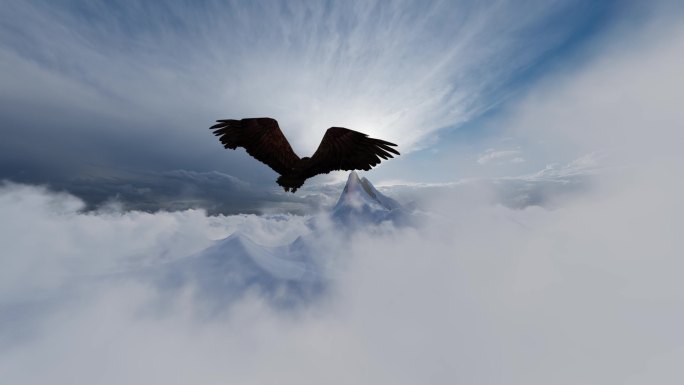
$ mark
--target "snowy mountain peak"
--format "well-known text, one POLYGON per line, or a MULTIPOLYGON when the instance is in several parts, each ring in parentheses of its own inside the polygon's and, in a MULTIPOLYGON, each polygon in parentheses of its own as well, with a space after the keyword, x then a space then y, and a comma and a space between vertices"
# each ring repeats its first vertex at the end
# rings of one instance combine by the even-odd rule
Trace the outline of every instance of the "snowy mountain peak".
POLYGON ((347 182, 339 199, 333 210, 335 211, 344 207, 350 207, 358 209, 367 206, 372 209, 381 210, 392 210, 401 206, 398 202, 384 195, 377 190, 368 179, 359 177, 356 171, 351 171, 348 178, 347 182))
POLYGON ((405 211, 399 203, 393 199, 386 196, 377 190, 367 178, 360 178, 356 172, 352 171, 349 175, 347 182, 339 199, 332 211, 332 218, 345 224, 356 223, 379 223, 388 220, 395 222, 400 222, 404 221, 405 211))

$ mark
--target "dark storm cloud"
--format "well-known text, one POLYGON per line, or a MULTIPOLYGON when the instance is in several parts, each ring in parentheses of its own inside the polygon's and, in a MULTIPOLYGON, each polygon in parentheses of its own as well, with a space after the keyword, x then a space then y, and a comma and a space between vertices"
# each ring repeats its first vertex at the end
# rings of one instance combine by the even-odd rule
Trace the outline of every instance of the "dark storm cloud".
POLYGON ((147 211, 167 210, 171 211, 198 208, 206 209, 210 214, 264 213, 287 212, 302 214, 312 213, 326 204, 325 197, 318 194, 299 195, 287 194, 275 188, 257 188, 252 184, 218 171, 202 172, 183 170, 176 170, 159 173, 143 172, 109 172, 100 171, 63 179, 54 178, 48 185, 53 190, 64 191, 77 196, 85 202, 87 210, 100 209, 111 204, 122 205, 124 209, 147 211))

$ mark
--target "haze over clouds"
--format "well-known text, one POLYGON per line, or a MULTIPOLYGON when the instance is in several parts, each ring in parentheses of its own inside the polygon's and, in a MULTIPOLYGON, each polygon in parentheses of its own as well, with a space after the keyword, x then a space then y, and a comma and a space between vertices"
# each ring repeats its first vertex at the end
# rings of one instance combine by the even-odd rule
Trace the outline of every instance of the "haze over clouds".
MULTIPOLYGON (((224 312, 207 318, 198 315, 206 304, 193 295, 193 286, 160 307, 160 289, 141 279, 105 282, 95 290, 40 308, 40 317, 31 317, 31 311, 15 312, 20 298, 40 299, 76 274, 107 272, 131 264, 153 264, 164 258, 181 258, 236 230, 268 244, 284 244, 307 231, 306 217, 206 216, 200 211, 145 213, 109 211, 82 213, 77 199, 28 186, 6 184, 0 191, 0 232, 2 288, 0 343, 0 373, 9 383, 180 384, 323 384, 550 384, 631 384, 682 383, 684 336, 678 331, 684 320, 684 292, 681 279, 683 247, 681 237, 684 156, 678 149, 684 112, 679 106, 684 88, 684 28, 680 22, 681 7, 672 4, 653 13, 649 25, 631 33, 629 45, 612 40, 594 58, 537 85, 492 122, 504 128, 502 135, 530 145, 524 148, 575 160, 565 167, 552 166, 521 181, 560 178, 588 169, 598 173, 589 187, 559 198, 552 210, 536 206, 515 209, 491 203, 497 189, 452 190, 431 201, 432 219, 419 228, 395 228, 387 223, 371 231, 361 227, 348 238, 334 231, 320 237, 340 245, 321 257, 335 262, 330 274, 331 291, 320 300, 293 311, 272 308, 258 292, 250 292, 224 312)), ((451 166, 446 157, 439 167, 451 166)))

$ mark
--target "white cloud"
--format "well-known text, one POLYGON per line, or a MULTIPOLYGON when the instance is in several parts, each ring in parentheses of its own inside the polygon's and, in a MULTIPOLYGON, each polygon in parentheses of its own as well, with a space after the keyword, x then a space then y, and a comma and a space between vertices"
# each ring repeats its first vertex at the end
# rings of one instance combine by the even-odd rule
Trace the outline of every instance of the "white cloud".
MULTIPOLYGON (((632 185, 627 189, 593 194, 553 211, 534 208, 519 210, 479 205, 477 196, 434 202, 441 217, 422 229, 399 229, 370 234, 361 232, 320 257, 335 261, 334 289, 328 298, 296 313, 276 311, 257 295, 248 296, 225 313, 208 319, 203 316, 202 301, 192 295, 192 287, 179 294, 164 311, 158 312, 159 293, 144 281, 114 283, 41 314, 37 329, 22 337, 18 345, 0 345, 3 377, 14 383, 70 383, 76 380, 104 384, 135 383, 306 383, 413 384, 428 379, 433 383, 499 383, 503 376, 511 384, 566 382, 619 383, 641 378, 644 383, 677 378, 683 342, 675 333, 682 318, 681 262, 673 233, 664 231, 681 218, 670 210, 676 194, 632 185), (656 204, 644 205, 643 201, 660 198, 656 204)), ((106 241, 81 244, 82 235, 68 222, 81 221, 73 211, 43 206, 45 210, 35 221, 51 223, 56 218, 70 230, 52 235, 55 226, 37 226, 30 239, 49 238, 51 247, 63 243, 65 234, 71 248, 86 247, 97 257, 106 241)), ((127 242, 144 242, 153 251, 159 237, 143 235, 140 230, 169 221, 168 213, 151 214, 152 223, 118 235, 127 242)), ((53 247, 41 250, 35 265, 51 261, 53 247)), ((24 274, 24 281, 45 281, 41 274, 24 274)), ((16 208, 25 211, 28 205, 10 194, 16 208)), ((97 220, 118 224, 117 217, 100 216, 97 220)), ((126 254, 127 249, 111 245, 110 250, 126 254)), ((5 321, 15 331, 24 328, 5 321)))
POLYGON ((115 209, 101 212, 81 212, 84 203, 71 195, 53 193, 41 188, 6 183, 0 185, 0 242, 2 249, 0 276, 0 302, 14 299, 18 296, 40 294, 58 287, 75 276, 110 273, 145 264, 152 264, 187 256, 210 245, 213 240, 220 239, 239 229, 247 235, 256 236, 265 244, 285 243, 306 232, 305 218, 287 215, 264 217, 245 215, 208 217, 203 210, 149 213, 133 211, 122 213, 115 209))
POLYGON ((478 156, 477 163, 482 165, 487 164, 491 162, 496 160, 501 161, 517 163, 524 162, 524 159, 518 155, 523 154, 519 149, 511 150, 496 150, 490 148, 478 156))

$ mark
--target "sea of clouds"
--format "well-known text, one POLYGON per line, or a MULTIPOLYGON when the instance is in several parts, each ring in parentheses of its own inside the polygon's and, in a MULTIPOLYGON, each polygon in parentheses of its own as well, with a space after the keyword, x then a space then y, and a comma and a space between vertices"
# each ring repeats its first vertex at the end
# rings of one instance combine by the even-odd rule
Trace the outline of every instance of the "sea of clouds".
POLYGON ((580 156, 602 149, 611 160, 590 188, 565 197, 551 209, 534 206, 518 209, 492 203, 492 190, 435 197, 427 209, 432 218, 420 227, 396 228, 386 223, 379 229, 358 228, 350 234, 327 230, 318 241, 336 245, 323 257, 336 260, 335 268, 327 271, 330 289, 323 297, 296 309, 273 308, 257 291, 250 291, 223 311, 207 315, 191 284, 168 301, 159 288, 143 279, 106 280, 88 290, 60 294, 69 283, 87 276, 97 278, 138 266, 152 266, 196 253, 237 230, 262 244, 283 245, 310 231, 305 216, 209 216, 198 210, 150 213, 124 212, 112 205, 95 212, 83 212, 79 199, 38 187, 5 183, 0 189, 0 377, 12 384, 260 384, 269 383, 292 384, 532 384, 679 383, 684 381, 680 365, 684 358, 684 296, 681 224, 684 205, 682 110, 684 27, 663 21, 635 36, 628 45, 601 47, 604 52, 574 71, 553 77, 538 86, 500 118, 508 134, 542 141, 549 151, 575 152, 580 156))

